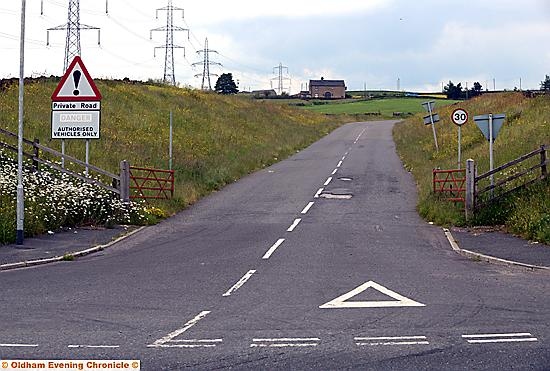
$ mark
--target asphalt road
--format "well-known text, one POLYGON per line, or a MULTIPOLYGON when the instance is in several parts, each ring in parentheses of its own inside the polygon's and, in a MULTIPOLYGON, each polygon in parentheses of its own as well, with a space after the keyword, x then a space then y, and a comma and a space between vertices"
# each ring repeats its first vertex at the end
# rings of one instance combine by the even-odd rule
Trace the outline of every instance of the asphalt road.
POLYGON ((391 137, 392 121, 348 124, 289 159, 251 175, 210 196, 179 215, 135 235, 106 251, 75 261, 0 273, 0 358, 5 359, 140 359, 143 370, 214 369, 376 369, 492 370, 515 369, 549 370, 550 362, 550 274, 471 261, 453 253, 441 229, 421 221, 415 210, 415 186, 412 177, 402 168, 391 137))

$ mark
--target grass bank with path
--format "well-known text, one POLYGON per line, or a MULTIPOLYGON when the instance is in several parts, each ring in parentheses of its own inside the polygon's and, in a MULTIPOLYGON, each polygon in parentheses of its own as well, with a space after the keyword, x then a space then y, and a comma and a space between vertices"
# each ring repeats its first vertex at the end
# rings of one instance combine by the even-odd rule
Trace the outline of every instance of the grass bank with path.
MULTIPOLYGON (((176 181, 175 194, 172 200, 152 203, 167 215, 174 213, 195 202, 200 198, 243 176, 281 160, 308 146, 340 125, 341 119, 268 102, 174 87, 107 81, 96 81, 103 96, 102 105, 101 139, 91 142, 90 163, 118 174, 119 161, 126 159, 133 165, 168 169, 169 113, 172 109, 174 118, 173 167, 176 181)), ((45 80, 27 84, 25 88, 25 138, 38 138, 42 144, 60 150, 60 140, 50 140, 51 95, 59 80, 45 80)), ((17 86, 13 85, 0 93, 0 126, 17 133, 17 86)), ((84 160, 85 150, 84 141, 67 141, 66 153, 84 160)), ((11 207, 11 202, 4 202, 4 207, 11 207)))

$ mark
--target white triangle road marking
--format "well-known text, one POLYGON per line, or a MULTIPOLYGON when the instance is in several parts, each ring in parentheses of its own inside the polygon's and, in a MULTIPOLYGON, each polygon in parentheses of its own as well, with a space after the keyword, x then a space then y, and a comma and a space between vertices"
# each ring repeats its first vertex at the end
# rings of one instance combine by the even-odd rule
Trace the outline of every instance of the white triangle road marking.
POLYGON ((372 308, 395 307, 422 307, 426 305, 403 296, 373 281, 368 281, 347 293, 336 298, 320 306, 321 309, 348 308, 372 308), (348 301, 348 300, 370 288, 374 289, 396 300, 393 301, 348 301))

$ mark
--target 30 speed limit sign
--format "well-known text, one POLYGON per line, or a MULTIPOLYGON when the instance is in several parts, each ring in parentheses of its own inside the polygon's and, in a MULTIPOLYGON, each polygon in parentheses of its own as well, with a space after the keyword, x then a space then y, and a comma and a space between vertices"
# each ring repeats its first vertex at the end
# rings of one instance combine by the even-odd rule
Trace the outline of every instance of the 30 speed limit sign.
POLYGON ((454 110, 451 116, 451 118, 454 124, 460 126, 464 125, 468 120, 468 114, 466 110, 460 108, 454 110))

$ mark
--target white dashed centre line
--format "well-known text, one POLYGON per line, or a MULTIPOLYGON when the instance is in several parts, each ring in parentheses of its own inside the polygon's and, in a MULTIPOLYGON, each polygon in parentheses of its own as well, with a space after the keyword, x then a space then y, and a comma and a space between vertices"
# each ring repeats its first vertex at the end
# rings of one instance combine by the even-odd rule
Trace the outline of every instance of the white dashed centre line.
POLYGON ((263 259, 269 259, 271 256, 275 251, 285 240, 286 239, 279 239, 264 255, 262 258, 263 259))
POLYGON ((339 161, 338 165, 336 166, 339 168, 340 168, 343 162, 344 161, 339 161))
POLYGON ((332 180, 334 178, 330 177, 329 177, 324 184, 324 186, 328 186, 332 180))
POLYGON ((334 169, 331 175, 335 175, 338 170, 337 168, 335 169, 334 169))
POLYGON ((314 202, 309 202, 306 206, 301 212, 301 214, 307 214, 307 213, 314 204, 314 202))
POLYGON ((347 155, 345 155, 342 157, 342 161, 344 161, 347 155))
POLYGON ((320 194, 323 192, 324 188, 320 188, 316 193, 314 196, 314 198, 319 198, 320 194))
POLYGON ((257 270, 250 270, 233 286, 225 293, 222 296, 226 297, 229 296, 236 291, 246 283, 256 271, 257 270))
POLYGON ((298 218, 296 219, 295 219, 293 223, 287 230, 287 232, 293 232, 294 230, 298 225, 301 221, 301 220, 302 219, 298 218))

